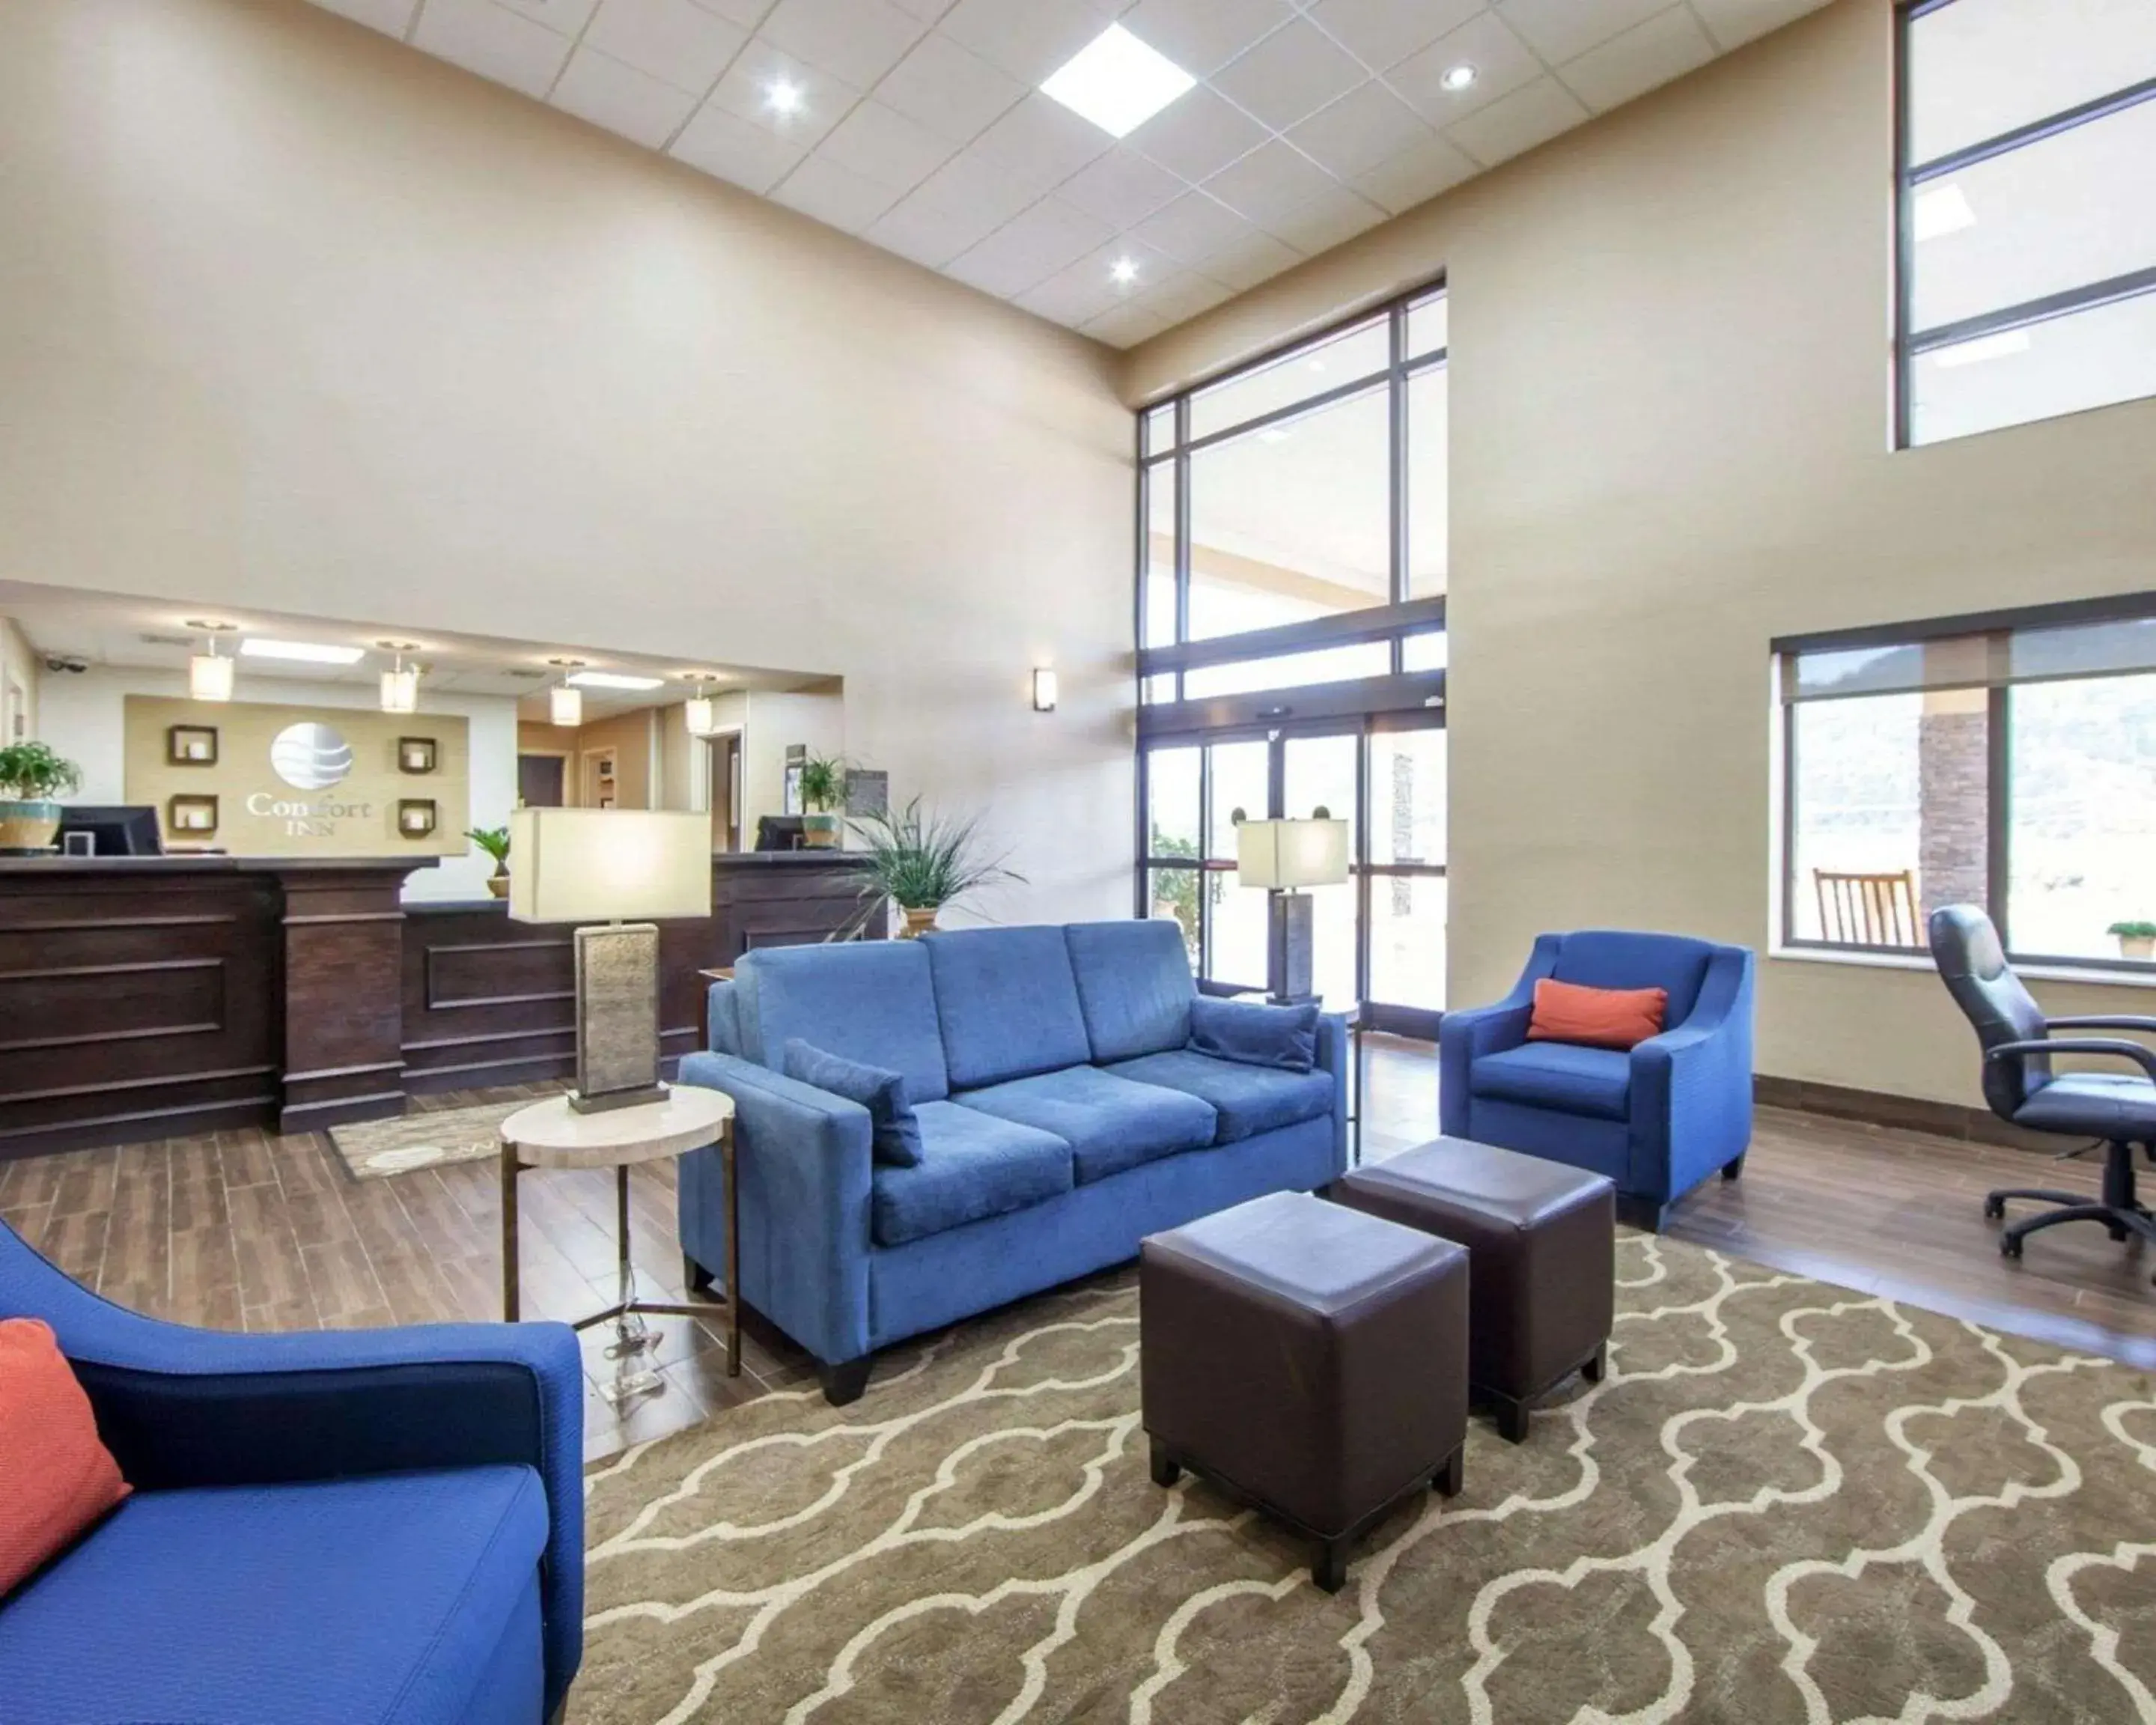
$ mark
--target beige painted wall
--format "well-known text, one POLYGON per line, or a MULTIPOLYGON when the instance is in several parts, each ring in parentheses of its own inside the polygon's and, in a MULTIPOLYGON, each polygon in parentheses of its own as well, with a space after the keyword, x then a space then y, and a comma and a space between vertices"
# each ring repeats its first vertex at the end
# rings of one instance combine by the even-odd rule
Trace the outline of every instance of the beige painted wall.
MULTIPOLYGON (((1892 187, 1889 0, 1845 0, 1686 80, 1450 193, 1137 351, 1127 369, 1127 398, 1137 401, 1442 270, 1452 285, 1451 999, 1471 1004, 1503 990, 1537 929, 1604 924, 1669 927, 1768 947, 1770 915, 1768 639, 1781 634, 2156 587, 2156 403, 2144 402, 1903 454, 1888 453, 1892 187)), ((1763 958, 1758 1064, 1767 1073, 1975 1104, 1974 1043, 1929 972, 1763 958)), ((2147 991, 2052 984, 2039 991, 2056 1012, 2151 1009, 2147 991)))
POLYGON ((305 5, 259 0, 41 0, 0 8, 0 576, 181 599, 447 629, 844 675, 848 747, 936 802, 987 815, 1029 883, 984 896, 979 909, 1008 921, 1127 912, 1131 867, 1129 422, 1116 398, 1114 355, 978 295, 305 5), (1050 661, 1063 674, 1060 712, 1029 712, 1028 673, 1050 661))
POLYGON ((41 675, 40 660, 19 626, 11 619, 0 617, 0 746, 39 737, 38 701, 41 675))

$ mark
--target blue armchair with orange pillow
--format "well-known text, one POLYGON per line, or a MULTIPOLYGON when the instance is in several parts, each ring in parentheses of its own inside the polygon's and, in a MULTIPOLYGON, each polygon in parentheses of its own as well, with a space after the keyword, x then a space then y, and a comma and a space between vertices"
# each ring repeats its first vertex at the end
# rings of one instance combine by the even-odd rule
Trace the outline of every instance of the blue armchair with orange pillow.
POLYGON ((1669 1205, 1717 1172, 1731 1179, 1740 1173, 1752 1127, 1754 960, 1750 950, 1681 936, 1595 930, 1541 935, 1512 993, 1493 1005, 1447 1013, 1440 1024, 1440 1128, 1446 1136, 1495 1144, 1605 1175, 1616 1184, 1620 1220, 1658 1230, 1669 1205))
POLYGON ((0 1224, 0 1722, 13 1725, 163 1721, 263 1725, 531 1725, 558 1717, 581 1656, 583 1603, 582 1368, 574 1334, 560 1323, 459 1324, 300 1334, 231 1334, 167 1323, 118 1307, 68 1279, 0 1224))

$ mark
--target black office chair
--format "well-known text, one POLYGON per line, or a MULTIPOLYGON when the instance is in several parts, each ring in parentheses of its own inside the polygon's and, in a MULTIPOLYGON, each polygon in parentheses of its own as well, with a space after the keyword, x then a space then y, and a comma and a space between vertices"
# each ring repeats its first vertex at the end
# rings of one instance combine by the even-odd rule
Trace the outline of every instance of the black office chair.
POLYGON ((2007 963, 1996 930, 1984 910, 1965 904, 1937 909, 1928 919, 1929 942, 1939 973, 1977 1032, 1984 1052, 1983 1093, 1994 1113, 2022 1128, 2097 1139, 2107 1147, 2101 1200, 2092 1204, 2085 1194, 2038 1189, 2005 1189, 1987 1194, 1984 1215, 2001 1218, 2008 1200, 2025 1199, 2061 1206, 2010 1225, 1999 1236, 2002 1254, 2019 1259, 2027 1235, 2066 1221, 2101 1221, 2117 1241, 2135 1234, 2156 1243, 2156 1215, 2137 1201, 2133 1152, 2138 1142, 2156 1162, 2156 1050, 2118 1038, 2052 1037, 2052 1030, 2125 1029, 2156 1033, 2156 1018, 2090 1016, 2046 1019, 2007 963), (2051 1057, 2059 1054, 2104 1055, 2132 1060, 2142 1068, 2142 1076, 2087 1072, 2054 1073, 2051 1057))

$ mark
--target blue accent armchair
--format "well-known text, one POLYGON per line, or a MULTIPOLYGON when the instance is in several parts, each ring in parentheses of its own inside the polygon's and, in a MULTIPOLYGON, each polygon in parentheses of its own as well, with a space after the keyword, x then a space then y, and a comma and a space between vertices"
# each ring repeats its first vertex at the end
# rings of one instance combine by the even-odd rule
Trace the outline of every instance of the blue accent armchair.
POLYGON ((136 1491, 121 1507, 0 1604, 0 1714, 12 1725, 128 1720, 215 1721, 220 1725, 528 1725, 557 1717, 581 1657, 583 1604, 582 1368, 574 1334, 561 1324, 458 1325, 300 1334, 241 1335, 185 1328, 131 1312, 80 1288, 0 1223, 0 1317, 38 1317, 50 1324, 92 1401, 101 1436, 136 1491))
POLYGON ((1488 1007, 1447 1013, 1440 1023, 1440 1130, 1447 1136, 1488 1142, 1604 1174, 1616 1184, 1620 1219, 1657 1231, 1670 1205, 1717 1171, 1731 1179, 1740 1173, 1752 1127, 1754 957, 1750 950, 1682 937, 1615 930, 1540 935, 1522 975, 1505 999, 1488 1007), (1544 978, 1601 988, 1663 988, 1669 994, 1665 1030, 1627 1052, 1527 1039, 1535 983, 1544 978))

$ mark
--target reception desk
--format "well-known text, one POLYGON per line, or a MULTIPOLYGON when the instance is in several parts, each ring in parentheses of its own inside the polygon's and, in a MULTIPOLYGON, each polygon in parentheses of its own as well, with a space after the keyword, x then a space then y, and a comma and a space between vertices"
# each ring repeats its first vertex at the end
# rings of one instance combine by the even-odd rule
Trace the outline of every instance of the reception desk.
MULTIPOLYGON (((139 859, 0 858, 0 1159, 94 1144, 134 1142, 263 1122, 288 1132, 401 1112, 410 1093, 567 1077, 574 1065, 571 930, 510 922, 502 902, 400 904, 413 858, 328 860, 176 856, 139 859)), ((715 856, 711 916, 662 925, 662 1028, 670 1059, 701 1045, 705 986, 699 970, 730 964, 753 947, 820 941, 849 932, 860 920, 859 864, 839 852, 715 856)), ((880 907, 862 932, 886 933, 880 907)))

